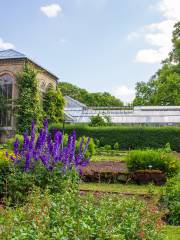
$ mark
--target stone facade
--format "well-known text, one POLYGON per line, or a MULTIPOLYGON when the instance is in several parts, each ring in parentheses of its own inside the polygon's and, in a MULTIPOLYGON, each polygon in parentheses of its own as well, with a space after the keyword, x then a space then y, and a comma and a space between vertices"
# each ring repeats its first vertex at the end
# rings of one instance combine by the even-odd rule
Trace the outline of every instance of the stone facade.
MULTIPOLYGON (((29 64, 38 71, 37 77, 38 81, 38 85, 39 89, 41 92, 45 92, 47 87, 51 84, 55 89, 56 87, 58 78, 54 75, 34 62, 31 60, 25 57, 23 58, 19 58, 15 59, 9 58, 11 59, 0 59, 0 78, 5 75, 11 76, 13 80, 12 83, 12 100, 16 100, 18 96, 18 91, 16 83, 16 78, 17 74, 23 71, 24 64, 27 63, 29 64)), ((16 126, 16 121, 14 116, 12 114, 11 120, 11 124, 10 125, 1 127, 5 130, 12 131, 14 131, 16 126)), ((13 101, 12 101, 12 105, 13 103, 13 101)))

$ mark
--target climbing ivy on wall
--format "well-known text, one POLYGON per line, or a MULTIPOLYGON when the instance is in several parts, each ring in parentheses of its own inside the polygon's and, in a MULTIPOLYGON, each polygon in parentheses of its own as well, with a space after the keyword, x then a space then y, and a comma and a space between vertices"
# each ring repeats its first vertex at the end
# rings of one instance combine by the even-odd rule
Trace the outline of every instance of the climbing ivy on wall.
POLYGON ((61 121, 62 121, 63 117, 64 99, 59 88, 58 87, 55 91, 52 86, 49 86, 44 94, 43 99, 43 105, 44 117, 47 118, 50 123, 57 123, 61 121))
POLYGON ((18 94, 18 98, 16 102, 16 108, 17 132, 21 133, 26 132, 24 131, 29 132, 29 128, 31 125, 32 120, 34 120, 35 121, 37 125, 39 125, 42 119, 42 106, 40 99, 40 95, 38 90, 37 73, 30 65, 26 64, 25 63, 23 71, 17 75, 17 80, 18 94))
POLYGON ((55 89, 51 86, 49 86, 44 94, 39 92, 37 76, 38 72, 34 69, 29 64, 25 64, 23 71, 17 75, 18 98, 16 102, 16 121, 17 119, 16 128, 18 133, 29 132, 32 120, 35 121, 37 126, 40 126, 43 118, 47 118, 51 124, 52 122, 56 123, 62 121, 63 117, 64 99, 59 88, 55 89))

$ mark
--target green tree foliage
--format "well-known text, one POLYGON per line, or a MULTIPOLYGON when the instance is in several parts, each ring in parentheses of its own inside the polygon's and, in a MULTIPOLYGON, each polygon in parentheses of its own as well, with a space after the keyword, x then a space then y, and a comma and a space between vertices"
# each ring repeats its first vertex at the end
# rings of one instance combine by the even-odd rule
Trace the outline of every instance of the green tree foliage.
POLYGON ((90 93, 86 90, 78 87, 69 83, 65 82, 61 82, 59 85, 60 88, 63 95, 64 96, 69 96, 87 105, 88 106, 123 106, 123 102, 110 94, 110 93, 105 92, 101 93, 102 92, 96 93, 90 93))
POLYGON ((93 127, 95 127, 106 126, 107 124, 106 119, 101 116, 99 114, 96 116, 91 117, 91 121, 89 125, 93 127))
POLYGON ((138 82, 136 86, 136 96, 133 102, 134 105, 180 105, 180 22, 178 22, 174 27, 172 42, 173 44, 173 48, 171 52, 169 53, 169 57, 162 63, 162 67, 147 83, 143 82, 138 82))
POLYGON ((36 121, 37 125, 39 125, 42 118, 42 108, 40 102, 40 97, 38 89, 37 80, 37 73, 32 67, 27 64, 25 64, 23 72, 18 74, 17 77, 18 94, 18 98, 16 102, 17 125, 17 131, 20 133, 25 132, 23 131, 29 132, 29 126, 31 126, 31 124, 32 120, 36 121))
POLYGON ((60 90, 58 87, 55 91, 51 85, 50 87, 48 87, 43 97, 43 105, 44 117, 46 117, 49 121, 50 123, 54 122, 55 123, 62 121, 63 117, 64 100, 60 90))

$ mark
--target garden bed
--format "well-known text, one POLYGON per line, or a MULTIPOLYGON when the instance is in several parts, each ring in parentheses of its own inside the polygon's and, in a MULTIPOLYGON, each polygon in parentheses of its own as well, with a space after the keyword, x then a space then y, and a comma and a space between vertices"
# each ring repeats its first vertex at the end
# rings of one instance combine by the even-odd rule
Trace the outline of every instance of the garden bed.
POLYGON ((82 179, 86 182, 113 182, 120 181, 125 182, 129 179, 130 175, 128 171, 126 163, 122 161, 117 162, 111 161, 100 161, 98 162, 90 162, 88 166, 86 168, 82 169, 82 179))

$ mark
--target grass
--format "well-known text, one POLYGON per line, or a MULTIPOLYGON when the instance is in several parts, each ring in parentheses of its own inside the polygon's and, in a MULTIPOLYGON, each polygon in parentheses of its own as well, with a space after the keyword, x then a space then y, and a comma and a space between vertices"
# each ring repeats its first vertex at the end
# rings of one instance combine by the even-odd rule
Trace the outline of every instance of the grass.
POLYGON ((81 191, 82 190, 100 191, 107 192, 112 192, 123 193, 140 194, 147 194, 151 192, 155 194, 159 193, 162 188, 162 187, 155 186, 149 185, 145 185, 127 184, 116 184, 98 183, 81 183, 79 187, 81 191))
POLYGON ((92 155, 91 161, 97 162, 100 161, 125 161, 126 157, 125 155, 123 156, 119 156, 113 155, 115 156, 111 155, 112 156, 104 155, 94 155, 93 157, 92 155))
POLYGON ((163 231, 168 238, 166 239, 169 240, 180 240, 180 226, 173 226, 167 225, 165 226, 163 231))

